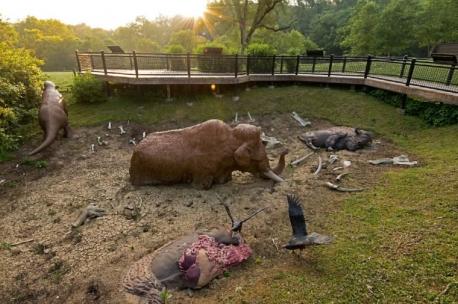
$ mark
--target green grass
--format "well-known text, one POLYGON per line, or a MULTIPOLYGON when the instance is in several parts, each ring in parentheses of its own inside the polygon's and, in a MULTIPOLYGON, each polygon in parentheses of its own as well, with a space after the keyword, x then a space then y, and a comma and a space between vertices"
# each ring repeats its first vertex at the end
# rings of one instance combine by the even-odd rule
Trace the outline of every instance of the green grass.
MULTIPOLYGON (((232 303, 345 303, 421 303, 433 301, 446 285, 458 281, 458 189, 458 125, 431 129, 419 118, 401 115, 396 109, 364 93, 330 88, 289 86, 272 89, 261 87, 242 93, 240 102, 232 102, 229 95, 219 99, 209 96, 184 97, 172 102, 167 102, 159 98, 112 98, 106 103, 94 105, 71 104, 70 109, 71 124, 75 126, 97 125, 107 121, 130 120, 146 124, 154 124, 172 120, 198 122, 211 118, 232 119, 236 111, 240 114, 249 111, 255 117, 263 114, 295 111, 304 117, 314 117, 326 119, 335 123, 362 127, 374 131, 420 159, 421 167, 390 171, 382 176, 377 187, 366 192, 353 195, 344 201, 340 210, 329 216, 325 230, 338 237, 333 245, 308 249, 309 258, 314 262, 312 271, 309 264, 282 272, 280 265, 265 268, 266 280, 251 278, 257 288, 244 289, 243 293, 230 293, 221 297, 223 302, 232 303), (186 102, 194 102, 189 107, 186 102)), ((457 303, 458 291, 455 285, 437 303, 457 303)), ((61 78, 55 82, 66 81, 61 78)))

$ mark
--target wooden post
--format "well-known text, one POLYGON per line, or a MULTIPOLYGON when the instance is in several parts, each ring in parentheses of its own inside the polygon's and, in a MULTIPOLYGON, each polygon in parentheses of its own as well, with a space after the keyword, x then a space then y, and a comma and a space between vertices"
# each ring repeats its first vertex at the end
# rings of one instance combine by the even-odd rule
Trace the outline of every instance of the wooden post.
POLYGON ((79 74, 80 73, 82 72, 81 67, 81 63, 80 63, 78 50, 76 50, 75 53, 77 64, 79 74))
POLYGON ((134 50, 132 53, 133 56, 134 66, 136 79, 138 79, 139 74, 138 70, 138 66, 136 53, 134 50))
POLYGON ((414 57, 411 61, 411 63, 408 74, 406 84, 406 86, 410 86, 410 84, 413 74, 415 66, 416 60, 414 57))
POLYGON ((250 73, 250 55, 247 55, 246 70, 247 75, 251 74, 250 73))
POLYGON ((372 61, 372 56, 369 55, 367 58, 366 69, 365 68, 364 78, 367 78, 370 72, 372 61))
POLYGON ((456 68, 455 64, 452 64, 449 71, 446 82, 446 84, 448 87, 451 83, 453 78, 455 68, 456 68))
POLYGON ((105 59, 105 55, 104 51, 101 51, 102 64, 103 66, 104 74, 107 75, 107 68, 105 59))
POLYGON ((238 78, 238 54, 235 54, 235 68, 234 66, 235 72, 235 78, 238 78))
POLYGON ((272 73, 271 73, 273 77, 275 74, 275 67, 276 59, 276 55, 273 55, 272 60, 272 73))
POLYGON ((401 78, 405 77, 404 76, 406 63, 408 58, 408 57, 406 54, 403 58, 403 62, 401 66, 400 77, 401 78))
POLYGON ((330 59, 328 71, 328 77, 330 77, 332 72, 333 61, 334 59, 334 55, 330 55, 330 59))
POLYGON ((300 55, 298 55, 296 61, 296 66, 295 75, 298 75, 299 71, 300 61, 300 55))
POLYGON ((342 73, 345 73, 345 70, 347 61, 347 57, 345 56, 344 55, 342 69, 342 73))
POLYGON ((187 53, 186 57, 187 65, 187 70, 188 78, 192 77, 191 76, 191 68, 190 57, 190 53, 187 53))

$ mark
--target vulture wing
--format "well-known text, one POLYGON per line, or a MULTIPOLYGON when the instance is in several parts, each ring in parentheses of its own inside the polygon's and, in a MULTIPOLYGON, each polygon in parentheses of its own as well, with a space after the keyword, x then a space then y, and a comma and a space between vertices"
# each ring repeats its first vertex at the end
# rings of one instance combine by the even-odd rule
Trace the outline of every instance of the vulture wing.
POLYGON ((287 197, 290 222, 292 227, 293 235, 295 237, 307 236, 307 232, 306 227, 305 220, 302 207, 299 199, 297 196, 288 194, 287 197))

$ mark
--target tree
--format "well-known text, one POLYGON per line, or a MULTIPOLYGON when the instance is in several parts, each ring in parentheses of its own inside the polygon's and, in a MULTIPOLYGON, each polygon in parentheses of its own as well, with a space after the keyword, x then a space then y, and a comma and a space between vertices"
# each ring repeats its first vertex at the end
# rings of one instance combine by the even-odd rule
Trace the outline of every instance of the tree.
POLYGON ((240 36, 240 45, 241 53, 243 54, 250 42, 253 35, 258 29, 263 28, 275 31, 283 30, 288 28, 291 26, 289 25, 285 27, 273 26, 266 22, 267 17, 272 14, 275 8, 286 2, 285 0, 259 0, 255 2, 247 0, 226 0, 225 2, 231 9, 232 14, 238 24, 240 36))

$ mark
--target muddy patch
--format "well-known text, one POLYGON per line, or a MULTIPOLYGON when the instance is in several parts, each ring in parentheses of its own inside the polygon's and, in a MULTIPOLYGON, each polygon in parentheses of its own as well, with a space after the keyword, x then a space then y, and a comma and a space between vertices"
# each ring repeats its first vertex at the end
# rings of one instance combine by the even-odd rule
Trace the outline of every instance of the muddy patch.
MULTIPOLYGON (((152 127, 146 127, 122 121, 126 134, 120 135, 118 127, 122 123, 113 123, 110 131, 105 124, 97 127, 76 129, 74 139, 59 139, 45 152, 29 160, 32 165, 21 164, 19 159, 1 165, 2 177, 9 182, 0 186, 0 241, 2 245, 0 252, 0 303, 127 303, 120 286, 121 278, 131 264, 171 240, 186 233, 205 228, 228 223, 228 218, 216 195, 231 198, 231 211, 241 217, 261 207, 267 207, 266 211, 244 226, 244 236, 255 252, 252 261, 234 270, 230 277, 216 280, 207 288, 191 293, 174 291, 170 303, 216 303, 223 292, 233 291, 243 279, 243 274, 247 272, 256 273, 257 258, 266 258, 283 263, 288 257, 279 247, 289 239, 290 231, 286 205, 286 194, 295 192, 302 200, 307 221, 313 231, 333 235, 332 227, 324 227, 324 219, 339 208, 339 203, 351 194, 334 192, 322 185, 327 181, 335 182, 336 176, 343 170, 333 170, 345 160, 351 161, 349 172, 340 183, 348 187, 370 189, 375 185, 382 172, 393 167, 368 165, 367 160, 398 155, 400 151, 384 139, 378 138, 373 146, 355 153, 344 151, 334 153, 322 151, 311 156, 297 167, 288 166, 282 175, 287 182, 275 185, 270 181, 257 178, 245 173, 234 172, 232 181, 223 185, 217 185, 207 191, 197 190, 188 185, 145 187, 132 187, 128 180, 128 169, 133 146, 128 139, 141 140, 143 133, 182 127, 189 124, 172 122, 152 127), (106 211, 105 216, 94 219, 75 229, 71 229, 71 225, 86 206, 93 203, 106 211), (324 166, 319 174, 315 175, 319 154, 324 166), (10 245, 28 238, 34 241, 15 246, 10 245), (328 160, 333 153, 339 159, 331 165, 328 160), (98 135, 107 144, 99 145, 97 141, 98 135)), ((288 163, 311 152, 296 137, 307 130, 332 127, 327 121, 312 120, 312 128, 302 128, 288 115, 256 117, 256 122, 268 136, 275 136, 283 144, 268 150, 272 167, 283 148, 289 148, 288 163)), ((24 148, 24 153, 33 145, 24 148)))

